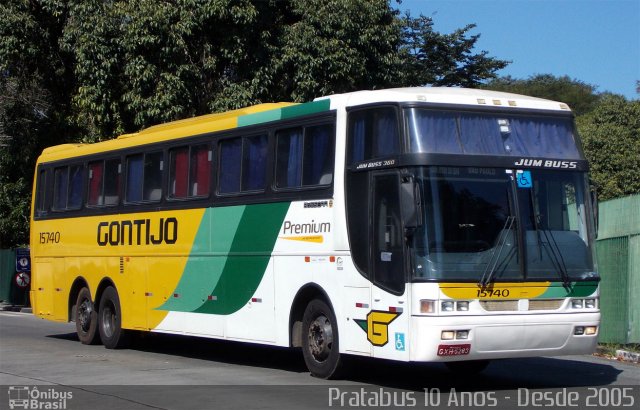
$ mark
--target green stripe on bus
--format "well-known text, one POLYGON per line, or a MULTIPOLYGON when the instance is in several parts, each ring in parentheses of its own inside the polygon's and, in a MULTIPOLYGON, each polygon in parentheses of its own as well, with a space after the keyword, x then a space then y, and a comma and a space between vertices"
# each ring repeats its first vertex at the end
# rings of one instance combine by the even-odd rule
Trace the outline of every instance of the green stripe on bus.
POLYGON ((193 312, 226 315, 236 312, 246 304, 254 294, 264 276, 280 230, 291 203, 273 203, 247 206, 240 222, 230 250, 231 255, 228 259, 218 283, 211 295, 213 300, 208 300, 193 312))
POLYGON ((232 243, 246 207, 245 205, 228 207, 210 208, 206 210, 194 241, 191 252, 183 273, 177 286, 173 293, 181 296, 177 298, 171 298, 157 309, 163 310, 186 311, 190 312, 198 308, 206 301, 208 296, 212 293, 219 281, 227 261, 227 256, 231 248, 232 243))
POLYGON ((562 283, 558 282, 553 282, 545 292, 536 299, 547 298, 581 297, 587 297, 593 295, 598 286, 598 281, 589 281, 587 282, 572 282, 569 289, 565 289, 562 283))
POLYGON ((287 119, 296 117, 306 115, 327 111, 330 109, 330 99, 325 99, 323 100, 296 105, 295 105, 282 108, 282 119, 287 119))
POLYGON ((192 255, 188 260, 181 278, 173 293, 181 296, 169 300, 157 309, 165 310, 204 313, 229 314, 238 310, 250 300, 263 277, 280 230, 291 203, 261 204, 257 205, 211 208, 206 211, 192 247, 192 255))
POLYGON ((240 116, 238 118, 238 127, 253 125, 284 119, 288 119, 321 112, 326 111, 330 109, 330 99, 326 99, 315 102, 312 102, 294 105, 267 111, 240 116))

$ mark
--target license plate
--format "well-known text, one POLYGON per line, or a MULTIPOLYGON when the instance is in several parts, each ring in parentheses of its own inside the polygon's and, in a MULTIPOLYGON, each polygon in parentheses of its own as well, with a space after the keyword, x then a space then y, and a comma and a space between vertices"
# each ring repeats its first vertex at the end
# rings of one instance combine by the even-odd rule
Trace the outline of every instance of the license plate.
POLYGON ((467 355, 470 353, 470 349, 471 345, 469 344, 460 344, 456 345, 439 345, 437 355, 440 356, 450 356, 467 355))

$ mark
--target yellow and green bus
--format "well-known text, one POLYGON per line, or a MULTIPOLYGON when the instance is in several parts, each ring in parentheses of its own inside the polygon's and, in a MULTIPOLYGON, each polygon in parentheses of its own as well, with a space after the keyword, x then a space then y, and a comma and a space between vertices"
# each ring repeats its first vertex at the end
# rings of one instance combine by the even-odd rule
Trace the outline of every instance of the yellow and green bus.
POLYGON ((66 144, 45 149, 38 160, 34 181, 31 227, 33 313, 44 319, 75 323, 80 342, 121 348, 134 330, 179 334, 300 348, 310 372, 317 377, 337 377, 346 354, 411 362, 444 362, 454 370, 480 371, 491 359, 588 353, 595 348, 600 318, 597 268, 594 259, 595 203, 590 192, 587 166, 569 107, 562 103, 507 93, 453 88, 404 88, 331 95, 303 104, 266 104, 163 124, 96 144, 66 144))

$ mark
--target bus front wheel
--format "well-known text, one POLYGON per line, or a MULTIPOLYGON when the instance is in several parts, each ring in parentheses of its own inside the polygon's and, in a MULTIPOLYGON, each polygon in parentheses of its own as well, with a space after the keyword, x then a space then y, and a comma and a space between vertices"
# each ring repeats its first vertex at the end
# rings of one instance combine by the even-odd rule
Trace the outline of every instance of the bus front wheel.
POLYGON ((118 294, 115 288, 109 286, 104 291, 100 300, 98 315, 98 326, 101 340, 105 347, 109 349, 115 349, 124 347, 128 340, 128 334, 121 326, 122 314, 118 294))
POLYGON ((337 324, 335 316, 331 308, 322 300, 317 299, 311 301, 308 305, 303 315, 302 338, 302 348, 304 360, 307 367, 313 376, 325 379, 337 378, 342 365, 341 355, 339 351, 339 338, 337 324))
POLYGON ((75 306, 75 322, 77 335, 81 343, 88 345, 98 344, 100 341, 100 337, 97 328, 98 316, 88 288, 84 287, 79 292, 75 306))

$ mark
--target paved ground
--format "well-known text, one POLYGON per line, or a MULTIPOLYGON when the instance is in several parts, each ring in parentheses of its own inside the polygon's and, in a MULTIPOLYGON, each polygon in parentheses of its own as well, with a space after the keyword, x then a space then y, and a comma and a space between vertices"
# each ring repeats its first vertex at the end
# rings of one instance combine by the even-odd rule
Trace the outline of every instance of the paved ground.
POLYGON ((496 408, 528 408, 538 398, 557 407, 575 391, 584 408, 590 395, 592 404, 619 404, 621 408, 632 399, 634 407, 640 403, 640 366, 588 356, 503 360, 492 363, 486 371, 476 376, 455 376, 438 364, 415 365, 359 359, 351 362, 351 372, 342 381, 328 381, 312 378, 306 370, 299 351, 229 342, 165 335, 153 335, 137 340, 131 349, 113 351, 100 346, 84 346, 77 341, 74 324, 59 324, 38 319, 27 313, 0 312, 0 385, 8 387, 0 389, 0 409, 5 407, 8 400, 19 395, 15 386, 26 386, 32 398, 44 394, 44 401, 59 401, 59 408, 98 408, 120 409, 245 408, 286 409, 290 408, 371 407, 390 404, 399 407, 433 407, 438 401, 443 406, 463 408, 489 406, 496 408), (555 396, 535 396, 546 392, 555 396), (63 401, 64 393, 72 395, 63 401))

